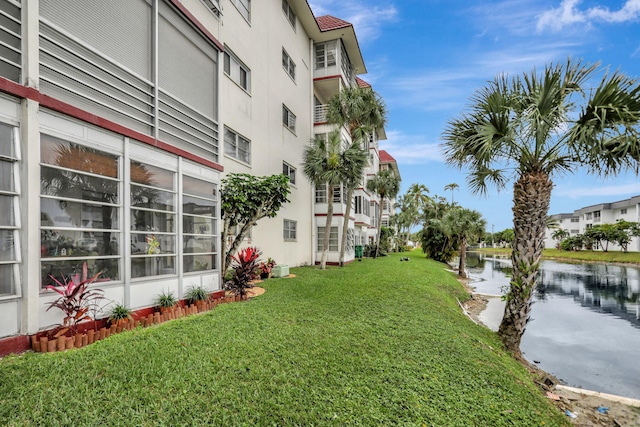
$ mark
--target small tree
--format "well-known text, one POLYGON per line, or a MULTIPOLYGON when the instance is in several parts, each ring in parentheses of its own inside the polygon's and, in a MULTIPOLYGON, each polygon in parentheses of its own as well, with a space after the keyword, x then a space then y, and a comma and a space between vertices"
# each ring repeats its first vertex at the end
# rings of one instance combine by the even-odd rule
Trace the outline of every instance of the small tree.
POLYGON ((560 242, 570 236, 569 232, 563 229, 556 229, 551 235, 552 239, 557 241, 556 246, 558 248, 560 248, 560 242))
MULTIPOLYGON (((379 197, 381 207, 383 204, 385 199, 396 197, 400 187, 400 180, 391 170, 387 169, 379 172, 370 180, 367 183, 367 189, 376 193, 379 197)), ((380 223, 378 226, 378 233, 376 245, 376 253, 375 257, 377 257, 379 252, 381 232, 382 228, 380 223)), ((379 220, 381 224, 380 218, 379 220)))
POLYGON ((288 197, 290 190, 288 177, 281 174, 263 177, 259 177, 246 174, 230 174, 222 180, 221 207, 223 223, 223 237, 221 241, 223 260, 222 269, 223 275, 231 263, 231 259, 252 226, 256 224, 258 220, 267 217, 271 218, 276 216, 283 204, 289 202, 288 197), (227 237, 231 242, 227 247, 227 237))

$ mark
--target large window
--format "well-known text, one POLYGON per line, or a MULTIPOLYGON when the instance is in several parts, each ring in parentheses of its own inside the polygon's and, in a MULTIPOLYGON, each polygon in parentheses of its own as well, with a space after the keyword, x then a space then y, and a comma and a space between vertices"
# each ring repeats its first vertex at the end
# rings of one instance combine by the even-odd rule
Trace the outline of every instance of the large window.
POLYGON ((293 132, 295 132, 296 118, 296 116, 283 104, 282 106, 282 110, 283 124, 289 129, 293 132))
POLYGON ((288 1, 286 0, 282 0, 282 9, 289 22, 295 31, 296 25, 296 16, 288 1))
POLYGON ((251 70, 245 65, 231 52, 227 49, 225 49, 224 56, 224 73, 228 76, 238 85, 248 92, 250 92, 251 87, 251 70))
POLYGON ((283 163, 283 174, 288 177, 291 184, 295 184, 296 182, 296 169, 290 165, 284 162, 283 163))
MULTIPOLYGON (((332 226, 330 230, 329 241, 329 251, 334 252, 338 252, 338 227, 334 227, 332 226)), ((326 227, 317 227, 317 238, 318 244, 317 249, 319 252, 323 250, 323 246, 324 238, 326 227)))
POLYGON ((282 65, 285 70, 293 80, 295 80, 295 76, 296 66, 295 64, 289 55, 283 47, 282 52, 282 65))
POLYGON ((41 281, 42 287, 53 283, 51 276, 59 280, 87 271, 90 277, 102 271, 101 280, 121 280, 120 262, 121 258, 120 250, 121 224, 119 213, 121 204, 119 166, 119 160, 116 156, 85 146, 61 140, 42 133, 41 138, 41 281))
POLYGON ((283 221, 283 237, 285 241, 295 241, 297 238, 297 222, 292 220, 288 220, 286 219, 284 220, 283 221))
POLYGON ((319 69, 336 65, 336 41, 329 41, 331 42, 319 43, 315 45, 315 69, 319 69))
POLYGON ((224 138, 225 144, 225 154, 248 164, 251 164, 251 145, 250 141, 230 129, 225 127, 225 134, 224 138))
POLYGON ((216 184, 184 175, 183 180, 183 197, 182 201, 183 213, 183 250, 184 272, 191 272, 216 269, 217 249, 217 188, 216 184))
POLYGON ((176 274, 176 206, 175 173, 147 164, 130 161, 131 186, 131 277, 135 278, 169 274, 176 274))
POLYGON ((0 296, 13 295, 18 291, 19 233, 19 217, 17 195, 18 197, 18 155, 17 151, 18 143, 18 128, 4 124, 0 124, 0 244, 0 296))

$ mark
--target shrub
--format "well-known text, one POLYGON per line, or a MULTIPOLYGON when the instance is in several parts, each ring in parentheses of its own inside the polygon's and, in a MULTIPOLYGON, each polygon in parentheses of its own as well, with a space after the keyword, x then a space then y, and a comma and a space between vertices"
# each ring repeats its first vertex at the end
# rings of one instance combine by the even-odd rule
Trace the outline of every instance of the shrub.
POLYGON ((49 276, 58 286, 49 285, 45 288, 53 291, 61 295, 54 301, 48 303, 47 311, 54 307, 60 309, 65 315, 62 326, 54 336, 57 337, 64 335, 70 330, 72 335, 76 333, 78 323, 85 320, 94 320, 87 312, 98 307, 98 301, 104 298, 102 289, 89 289, 89 286, 99 277, 102 272, 98 273, 90 279, 87 279, 87 265, 85 261, 83 265, 82 281, 77 274, 68 279, 66 275, 63 275, 62 283, 50 274, 49 276))
POLYGON ((117 303, 111 310, 108 320, 111 325, 116 324, 120 321, 127 319, 132 320, 131 309, 122 304, 117 303))
POLYGON ((188 290, 185 295, 185 297, 189 304, 193 304, 199 301, 206 301, 209 297, 208 291, 201 286, 191 286, 188 290))
POLYGON ((258 263, 258 259, 261 253, 256 247, 247 247, 232 257, 232 263, 233 273, 231 279, 225 282, 224 286, 226 290, 230 291, 237 295, 243 296, 246 295, 246 290, 254 286, 249 283, 254 277, 256 270, 259 270, 258 263))
POLYGON ((164 292, 164 291, 156 298, 155 303, 156 306, 162 308, 170 308, 176 305, 177 304, 177 300, 173 293, 174 292, 164 292))

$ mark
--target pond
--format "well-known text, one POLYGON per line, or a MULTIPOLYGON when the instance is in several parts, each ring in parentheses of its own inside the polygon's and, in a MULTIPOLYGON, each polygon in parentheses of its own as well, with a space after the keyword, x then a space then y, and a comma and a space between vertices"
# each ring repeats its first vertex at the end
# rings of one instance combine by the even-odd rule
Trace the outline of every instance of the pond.
MULTIPOLYGON (((640 399, 640 274, 640 268, 627 266, 587 263, 574 264, 543 259, 530 321, 521 342, 521 349, 527 359, 572 386, 640 399)), ((467 266, 477 293, 493 295, 501 295, 508 287, 512 270, 510 260, 477 253, 469 253, 467 266)), ((499 300, 495 298, 490 304, 497 304, 499 300)))

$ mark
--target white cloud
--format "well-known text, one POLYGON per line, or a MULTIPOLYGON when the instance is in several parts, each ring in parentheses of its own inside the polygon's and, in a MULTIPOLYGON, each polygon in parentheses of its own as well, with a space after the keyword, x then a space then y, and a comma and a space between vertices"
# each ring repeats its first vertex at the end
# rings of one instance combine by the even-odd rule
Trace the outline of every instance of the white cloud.
POLYGON ((572 199, 576 199, 584 197, 591 197, 595 196, 599 197, 620 196, 628 196, 640 194, 640 182, 628 182, 614 185, 603 186, 577 187, 560 187, 554 192, 554 196, 560 196, 572 199))
POLYGON ((425 137, 421 135, 406 135, 402 131, 392 130, 387 132, 387 140, 380 142, 380 148, 387 151, 398 163, 405 164, 424 164, 432 162, 444 162, 439 143, 428 142, 425 137))
POLYGON ((537 28, 539 32, 548 28, 554 31, 560 31, 562 28, 576 24, 584 24, 590 27, 594 21, 600 21, 610 23, 618 23, 638 20, 640 16, 640 0, 627 0, 619 10, 613 11, 606 7, 597 6, 583 10, 579 9, 580 0, 562 0, 560 6, 547 11, 541 14, 538 19, 537 28))

